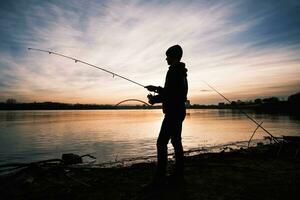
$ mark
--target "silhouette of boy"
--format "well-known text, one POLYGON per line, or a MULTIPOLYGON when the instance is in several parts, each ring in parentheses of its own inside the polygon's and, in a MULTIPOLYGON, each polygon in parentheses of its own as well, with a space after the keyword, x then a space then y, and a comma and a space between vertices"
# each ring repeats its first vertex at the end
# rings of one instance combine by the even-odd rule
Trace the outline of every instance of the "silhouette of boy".
POLYGON ((184 63, 180 62, 183 52, 182 48, 178 45, 176 45, 169 48, 166 52, 166 59, 169 66, 170 66, 166 76, 165 83, 164 87, 159 87, 150 85, 145 87, 150 91, 155 92, 159 95, 151 96, 153 95, 148 95, 149 104, 162 103, 164 117, 159 135, 157 141, 157 170, 155 179, 160 181, 164 181, 166 176, 167 158, 167 145, 170 139, 175 151, 175 170, 174 177, 178 180, 183 180, 183 175, 184 159, 182 143, 181 138, 182 126, 182 122, 184 121, 186 113, 185 103, 187 99, 188 86, 187 77, 187 70, 184 63))

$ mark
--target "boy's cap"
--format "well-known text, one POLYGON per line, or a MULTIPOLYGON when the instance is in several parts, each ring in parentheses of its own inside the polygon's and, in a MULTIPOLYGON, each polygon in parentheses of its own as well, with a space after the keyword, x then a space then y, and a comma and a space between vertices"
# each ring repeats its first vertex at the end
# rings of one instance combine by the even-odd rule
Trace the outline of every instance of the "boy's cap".
POLYGON ((181 46, 177 45, 173 45, 175 46, 172 46, 169 48, 168 49, 166 52, 166 56, 174 58, 178 58, 180 60, 183 54, 183 50, 182 50, 181 46))

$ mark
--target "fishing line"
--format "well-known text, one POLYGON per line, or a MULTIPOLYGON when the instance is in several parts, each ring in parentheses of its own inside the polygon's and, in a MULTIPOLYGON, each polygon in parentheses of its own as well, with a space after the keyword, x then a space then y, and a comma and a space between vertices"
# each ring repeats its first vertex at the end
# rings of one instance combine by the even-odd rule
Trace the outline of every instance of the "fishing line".
POLYGON ((71 57, 66 55, 51 51, 44 50, 42 49, 32 48, 28 48, 28 50, 38 51, 43 52, 47 52, 45 53, 51 54, 62 57, 75 61, 75 63, 80 63, 96 68, 112 75, 113 75, 113 77, 117 76, 118 77, 133 83, 142 87, 145 88, 145 86, 137 82, 123 76, 108 70, 97 66, 86 62, 73 57, 71 57))
MULTIPOLYGON (((263 124, 260 124, 254 119, 250 116, 244 111, 241 109, 240 109, 237 107, 239 111, 243 114, 249 119, 253 122, 259 127, 263 130, 268 134, 269 134, 274 141, 278 143, 279 143, 278 139, 275 137, 267 130, 261 125, 263 124)), ((206 82, 202 80, 202 82, 204 82, 207 86, 213 90, 226 100, 228 102, 231 104, 232 102, 222 94, 213 87, 206 82)))

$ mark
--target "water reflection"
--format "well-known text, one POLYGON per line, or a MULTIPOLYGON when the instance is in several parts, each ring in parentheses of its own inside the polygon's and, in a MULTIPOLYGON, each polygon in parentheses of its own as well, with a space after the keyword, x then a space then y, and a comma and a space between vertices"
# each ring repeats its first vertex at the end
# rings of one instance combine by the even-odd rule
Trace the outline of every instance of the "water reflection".
POLYGON ((7 112, 5 116, 6 121, 15 121, 16 119, 16 113, 14 112, 7 112))
MULTIPOLYGON (((0 111, 0 163, 9 162, 31 161, 36 160, 60 157, 62 153, 74 153, 83 154, 87 153, 96 155, 98 162, 103 162, 118 159, 151 155, 155 155, 155 145, 157 137, 163 117, 160 110, 89 110, 87 111, 0 111)), ((188 110, 187 116, 183 126, 183 142, 185 150, 237 141, 248 140, 256 126, 238 111, 224 110, 188 110)), ((300 131, 300 120, 289 116, 252 113, 250 114, 259 122, 264 121, 264 127, 275 135, 279 136, 284 134, 289 135, 299 135, 300 131)), ((264 131, 258 130, 254 139, 264 138, 265 134, 264 131)))

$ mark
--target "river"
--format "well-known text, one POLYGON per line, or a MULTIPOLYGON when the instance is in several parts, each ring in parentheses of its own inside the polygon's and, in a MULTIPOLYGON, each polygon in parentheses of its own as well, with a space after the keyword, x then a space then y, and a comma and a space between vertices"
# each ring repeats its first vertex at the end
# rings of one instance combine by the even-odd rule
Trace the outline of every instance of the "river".
MULTIPOLYGON (((61 157, 62 153, 90 154, 97 157, 97 163, 100 163, 131 158, 147 156, 155 156, 156 150, 156 139, 158 135, 163 115, 160 110, 56 110, 50 111, 40 110, 38 111, 0 111, 0 164, 15 162, 28 162, 61 157)), ((187 115, 183 125, 183 131, 182 135, 184 150, 186 151, 191 149, 214 146, 239 141, 248 141, 256 126, 238 111, 210 109, 199 109, 197 110, 187 110, 187 115)), ((288 135, 300 135, 300 120, 292 116, 250 113, 258 122, 263 122, 263 126, 275 136, 288 135)), ((268 134, 259 129, 254 137, 254 141, 261 139, 268 134)), ((172 149, 170 144, 169 148, 172 149)))

